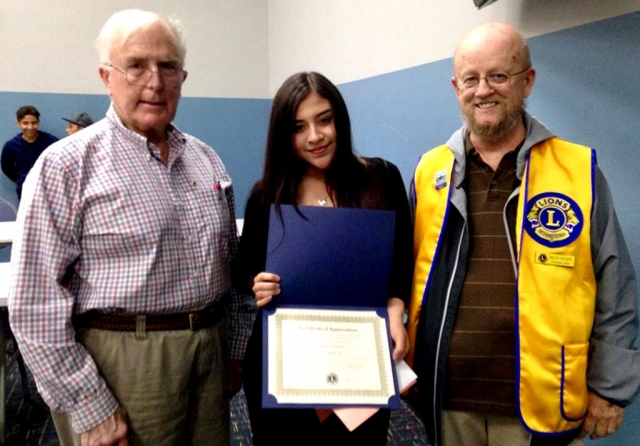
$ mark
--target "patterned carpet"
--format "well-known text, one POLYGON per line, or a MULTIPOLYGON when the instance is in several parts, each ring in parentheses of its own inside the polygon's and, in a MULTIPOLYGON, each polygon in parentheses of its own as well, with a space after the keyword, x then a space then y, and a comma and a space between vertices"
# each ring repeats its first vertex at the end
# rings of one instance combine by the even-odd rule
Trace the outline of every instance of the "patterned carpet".
MULTIPOLYGON (((32 376, 29 373, 29 386, 33 397, 30 402, 23 399, 21 382, 15 357, 11 352, 7 357, 8 361, 7 386, 7 445, 24 446, 55 446, 59 444, 50 416, 48 408, 36 391, 32 376)), ((413 411, 405 405, 404 409, 392 412, 388 445, 401 446, 418 446, 427 444, 424 428, 413 411)), ((252 444, 246 401, 242 392, 231 401, 231 446, 251 446, 252 444)), ((8 351, 13 352, 13 345, 8 345, 8 351)))

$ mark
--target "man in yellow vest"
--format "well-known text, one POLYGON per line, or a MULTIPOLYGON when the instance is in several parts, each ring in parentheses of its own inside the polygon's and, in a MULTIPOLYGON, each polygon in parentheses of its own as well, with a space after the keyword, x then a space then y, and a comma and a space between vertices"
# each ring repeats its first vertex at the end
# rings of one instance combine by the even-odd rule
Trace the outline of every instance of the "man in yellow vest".
POLYGON ((411 186, 415 211, 414 253, 416 261, 408 325, 412 348, 407 357, 420 377, 415 397, 431 443, 438 446, 499 445, 580 445, 585 434, 597 439, 613 433, 622 425, 624 408, 637 395, 640 384, 640 356, 634 347, 638 326, 635 274, 620 230, 608 185, 597 165, 592 149, 556 138, 542 123, 524 111, 524 102, 532 90, 536 76, 525 40, 511 27, 493 22, 473 29, 463 39, 455 52, 452 82, 465 122, 447 143, 422 155, 411 186))

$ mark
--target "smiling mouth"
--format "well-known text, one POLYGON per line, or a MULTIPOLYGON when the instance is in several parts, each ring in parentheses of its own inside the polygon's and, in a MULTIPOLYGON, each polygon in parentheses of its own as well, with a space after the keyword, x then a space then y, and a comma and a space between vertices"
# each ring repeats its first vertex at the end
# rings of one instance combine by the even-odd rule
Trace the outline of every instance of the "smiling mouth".
POLYGON ((142 104, 143 104, 156 107, 160 107, 165 105, 166 103, 162 101, 145 101, 143 100, 139 102, 142 104))
POLYGON ((327 144, 327 145, 319 147, 314 148, 308 151, 311 153, 315 155, 319 155, 322 154, 329 148, 330 144, 327 144))
POLYGON ((488 109, 498 105, 498 102, 494 102, 485 102, 474 105, 478 108, 483 109, 488 109))

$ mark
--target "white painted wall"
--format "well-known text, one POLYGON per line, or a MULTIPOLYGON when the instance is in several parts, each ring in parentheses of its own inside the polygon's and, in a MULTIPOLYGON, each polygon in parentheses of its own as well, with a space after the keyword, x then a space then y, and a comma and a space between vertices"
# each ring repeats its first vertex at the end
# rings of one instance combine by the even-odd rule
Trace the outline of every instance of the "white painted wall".
POLYGON ((0 41, 3 45, 0 60, 0 91, 29 92, 104 94, 104 89, 97 73, 97 58, 93 43, 103 24, 112 13, 122 9, 137 8, 176 16, 182 21, 186 31, 188 79, 183 88, 184 96, 250 98, 265 98, 269 96, 268 83, 268 0, 112 0, 104 1, 70 0, 63 1, 39 0, 22 1, 2 0, 0 4, 0 41))
POLYGON ((185 25, 188 45, 187 68, 190 73, 183 90, 184 96, 235 98, 269 98, 287 77, 300 70, 318 70, 337 83, 349 82, 450 57, 458 40, 470 28, 480 23, 497 20, 513 24, 526 38, 640 10, 640 0, 501 0, 479 11, 474 8, 472 0, 115 0, 103 1, 67 0, 63 3, 49 0, 32 0, 28 3, 2 0, 0 4, 0 40, 3 52, 0 62, 0 91, 103 94, 104 90, 97 75, 97 59, 93 45, 97 33, 110 14, 118 10, 132 7, 176 15, 185 25))
POLYGON ((270 90, 273 95, 288 76, 298 71, 313 70, 321 72, 335 83, 344 83, 452 57, 457 41, 472 27, 488 21, 499 21, 511 24, 527 38, 640 10, 640 0, 501 0, 479 11, 475 9, 472 0, 268 0, 270 90))

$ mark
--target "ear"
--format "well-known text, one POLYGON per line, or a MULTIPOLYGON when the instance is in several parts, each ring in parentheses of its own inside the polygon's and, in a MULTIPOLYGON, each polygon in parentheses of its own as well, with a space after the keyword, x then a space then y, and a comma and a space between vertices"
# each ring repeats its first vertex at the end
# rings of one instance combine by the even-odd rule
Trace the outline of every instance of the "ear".
POLYGON ((524 93, 524 97, 527 98, 530 94, 534 85, 536 76, 536 72, 534 68, 531 68, 526 74, 524 79, 525 83, 524 93))
POLYGON ((109 95, 111 97, 110 78, 111 70, 107 67, 103 66, 99 66, 99 74, 102 80, 109 95))
POLYGON ((451 79, 451 83, 455 93, 458 98, 460 94, 460 89, 459 89, 457 81, 455 77, 452 77, 451 79))

